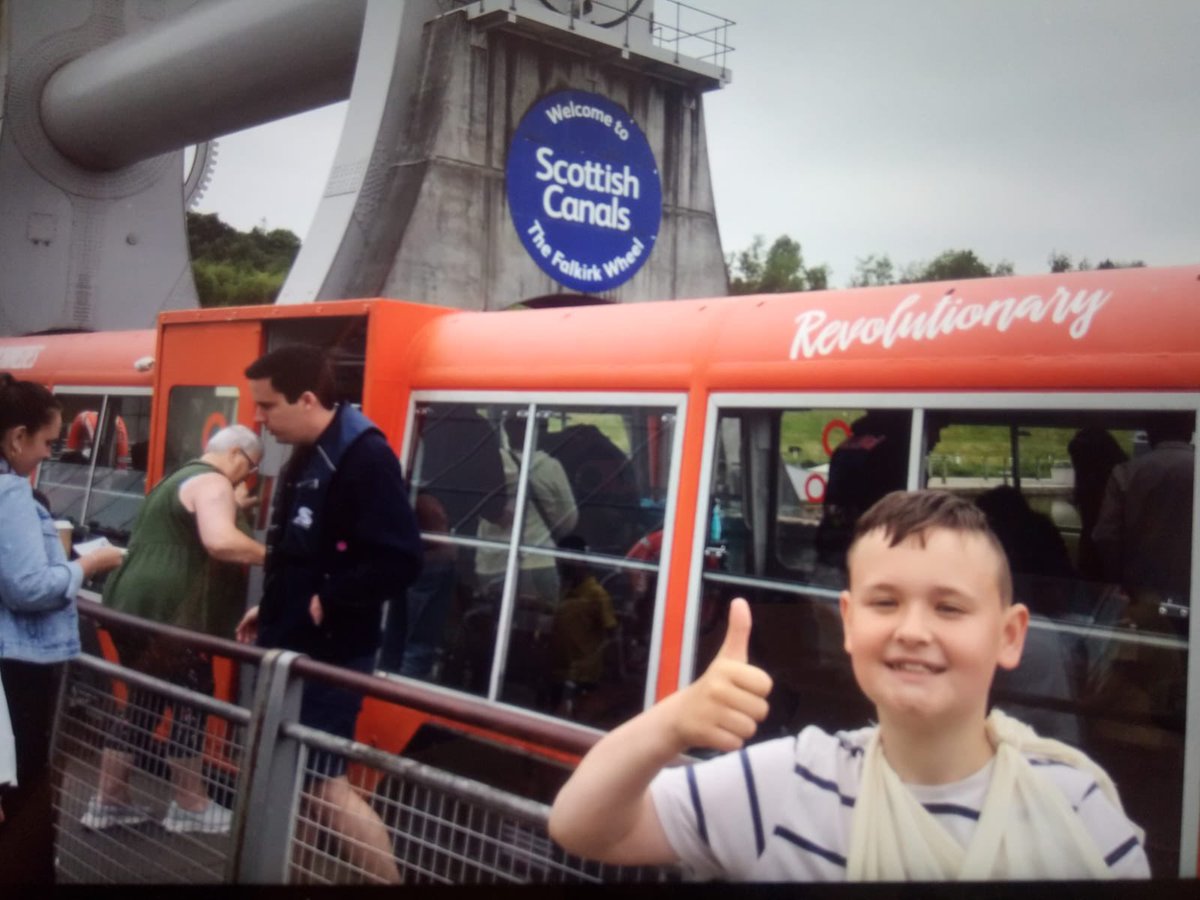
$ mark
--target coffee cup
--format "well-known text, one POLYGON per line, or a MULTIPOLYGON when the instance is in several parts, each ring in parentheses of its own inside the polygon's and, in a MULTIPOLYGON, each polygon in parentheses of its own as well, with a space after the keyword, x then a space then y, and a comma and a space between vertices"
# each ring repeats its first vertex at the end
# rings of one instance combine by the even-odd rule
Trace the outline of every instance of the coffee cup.
POLYGON ((72 546, 74 527, 71 522, 64 520, 58 520, 54 523, 65 554, 70 558, 72 550, 72 546))

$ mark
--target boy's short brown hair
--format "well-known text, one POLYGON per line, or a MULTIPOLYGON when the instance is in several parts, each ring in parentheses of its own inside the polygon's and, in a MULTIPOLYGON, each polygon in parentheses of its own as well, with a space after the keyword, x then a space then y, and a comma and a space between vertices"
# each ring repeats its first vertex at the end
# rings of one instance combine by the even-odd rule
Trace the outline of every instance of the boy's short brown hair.
POLYGON ((1012 576, 1007 556, 1001 543, 990 527, 984 512, 970 502, 946 491, 920 490, 891 492, 870 507, 856 522, 853 537, 847 552, 847 559, 861 537, 880 529, 892 548, 912 536, 924 547, 924 536, 930 529, 942 529, 962 534, 976 534, 984 538, 998 556, 998 585, 1002 601, 1007 606, 1013 599, 1012 576))

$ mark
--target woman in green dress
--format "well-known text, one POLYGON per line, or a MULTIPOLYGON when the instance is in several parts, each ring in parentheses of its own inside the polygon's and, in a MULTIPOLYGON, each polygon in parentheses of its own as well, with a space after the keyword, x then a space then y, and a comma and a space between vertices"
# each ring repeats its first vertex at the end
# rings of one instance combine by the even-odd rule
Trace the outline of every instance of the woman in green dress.
MULTIPOLYGON (((216 432, 201 455, 161 481, 148 495, 133 528, 127 560, 106 582, 103 602, 114 609, 162 623, 222 637, 230 637, 245 607, 246 565, 262 565, 266 548, 250 536, 247 522, 238 520, 246 502, 240 486, 256 472, 262 455, 261 441, 251 429, 235 424, 216 432)), ((199 709, 175 702, 168 751, 175 796, 161 824, 171 832, 224 833, 230 827, 231 813, 208 798, 201 771, 205 716, 199 709)), ((133 690, 125 710, 148 710, 152 721, 133 728, 125 715, 109 736, 102 756, 99 788, 80 821, 86 829, 137 825, 151 818, 147 810, 134 803, 129 782, 135 748, 152 732, 166 705, 165 699, 133 690)), ((204 695, 213 693, 211 659, 207 655, 136 631, 115 629, 112 635, 124 666, 159 677, 204 695)))

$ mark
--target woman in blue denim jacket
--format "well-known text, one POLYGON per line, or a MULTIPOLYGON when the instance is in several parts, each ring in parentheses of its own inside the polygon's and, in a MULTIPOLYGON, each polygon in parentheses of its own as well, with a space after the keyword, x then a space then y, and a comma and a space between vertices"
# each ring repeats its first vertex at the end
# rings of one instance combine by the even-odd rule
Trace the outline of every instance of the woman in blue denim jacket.
POLYGON ((0 883, 52 883, 54 870, 49 750, 52 721, 64 661, 79 653, 80 644, 75 597, 84 579, 115 568, 121 561, 121 551, 110 546, 68 562, 50 513, 34 499, 29 479, 39 463, 48 458, 61 429, 61 405, 45 387, 0 373, 0 679, 4 683, 15 742, 18 787, 5 793, 5 822, 0 825, 0 883))

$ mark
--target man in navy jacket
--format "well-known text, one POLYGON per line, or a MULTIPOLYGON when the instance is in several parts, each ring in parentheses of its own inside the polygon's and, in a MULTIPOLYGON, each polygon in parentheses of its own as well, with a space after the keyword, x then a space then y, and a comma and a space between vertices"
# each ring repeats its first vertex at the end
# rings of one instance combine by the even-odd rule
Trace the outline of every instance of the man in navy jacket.
MULTIPOLYGON (((238 628, 238 640, 297 651, 322 661, 369 674, 379 647, 382 606, 391 598, 400 598, 421 569, 421 539, 398 460, 381 431, 350 404, 334 404, 334 380, 328 360, 318 348, 293 344, 268 353, 246 368, 257 418, 278 441, 296 447, 279 480, 269 531, 262 602, 247 612, 238 628)), ((344 757, 319 758, 317 771, 308 781, 309 816, 340 836, 348 861, 380 880, 394 882, 399 878, 387 832, 376 814, 348 783, 344 757)), ((311 681, 304 688, 300 719, 304 725, 352 739, 362 696, 342 688, 311 681)))

